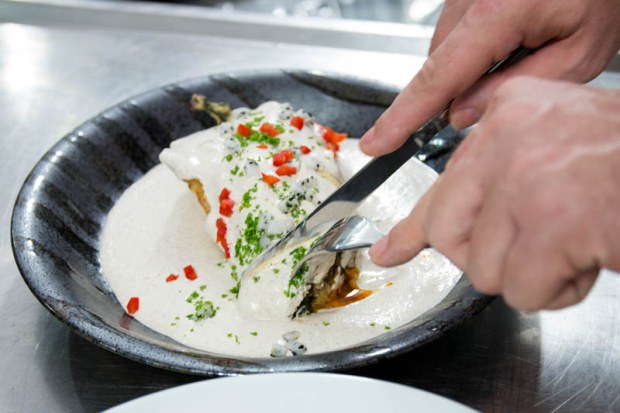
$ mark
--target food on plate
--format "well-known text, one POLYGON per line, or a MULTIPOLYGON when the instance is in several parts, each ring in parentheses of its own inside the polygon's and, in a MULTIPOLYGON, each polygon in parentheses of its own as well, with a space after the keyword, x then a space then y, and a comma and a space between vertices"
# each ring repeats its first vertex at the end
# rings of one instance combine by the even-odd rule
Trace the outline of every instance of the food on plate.
POLYGON ((206 215, 205 228, 210 237, 222 250, 226 259, 225 265, 236 284, 235 292, 239 295, 240 310, 249 317, 264 319, 299 317, 327 306, 343 285, 349 285, 347 274, 353 274, 355 254, 347 254, 345 262, 339 253, 334 260, 293 273, 292 269, 305 253, 307 246, 300 246, 264 266, 259 273, 240 279, 243 269, 273 242, 281 238, 341 184, 342 178, 337 162, 337 156, 341 143, 346 136, 316 122, 312 115, 302 110, 294 111, 289 104, 270 101, 254 109, 240 108, 233 110, 229 119, 218 126, 175 141, 161 153, 160 160, 172 170, 178 178, 186 182, 196 196, 206 215))
MULTIPOLYGON (((224 105, 212 103, 195 95, 190 105, 221 124, 176 141, 160 155, 163 164, 156 166, 124 192, 108 215, 101 242, 100 262, 108 284, 131 317, 148 327, 190 347, 216 354, 244 357, 278 357, 320 353, 353 346, 407 324, 443 299, 461 276, 461 272, 435 250, 426 250, 411 262, 396 268, 385 269, 374 266, 365 252, 343 254, 321 262, 298 274, 292 270, 314 242, 308 239, 265 264, 264 271, 240 278, 244 268, 270 243, 280 238, 368 160, 358 149, 356 141, 319 124, 311 114, 278 102, 268 102, 255 109, 242 108, 231 111, 224 105)), ((402 218, 436 177, 436 173, 416 160, 411 160, 361 206, 360 215, 372 217, 384 232, 402 218)))

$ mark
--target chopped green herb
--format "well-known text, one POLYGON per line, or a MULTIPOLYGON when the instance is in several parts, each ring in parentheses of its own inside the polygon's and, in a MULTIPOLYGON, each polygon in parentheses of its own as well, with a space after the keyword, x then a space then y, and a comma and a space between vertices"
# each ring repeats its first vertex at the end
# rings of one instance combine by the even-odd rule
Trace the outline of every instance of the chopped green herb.
POLYGON ((238 172, 240 168, 239 169, 239 165, 237 165, 229 172, 233 175, 237 175, 238 172))
POLYGON ((370 325, 371 327, 375 327, 376 325, 376 323, 375 322, 371 322, 370 325))
POLYGON ((329 326, 330 324, 331 323, 325 320, 322 321, 323 326, 329 326))
POLYGON ((190 295, 186 300, 186 302, 191 303, 193 303, 191 302, 199 297, 199 293, 197 291, 193 291, 190 295))
POLYGON ((200 286, 199 285, 199 290, 201 291, 205 291, 207 287, 207 285, 205 284, 200 286))
POLYGON ((293 257, 293 261, 292 265, 294 268, 296 264, 305 256, 307 252, 307 248, 301 246, 292 250, 289 254, 289 255, 293 257))
POLYGON ((224 159, 229 162, 232 161, 233 157, 233 155, 231 154, 229 154, 225 156, 224 159))
POLYGON ((252 194, 257 192, 258 188, 256 184, 243 194, 242 199, 242 203, 239 209, 239 211, 243 210, 245 208, 250 208, 251 204, 251 202, 254 198, 252 194))
POLYGON ((280 269, 278 268, 274 268, 273 271, 276 275, 277 274, 280 272, 280 269))
POLYGON ((387 325, 385 326, 384 327, 385 330, 390 330, 391 328, 391 327, 387 325))
POLYGON ((253 129, 248 137, 244 137, 237 133, 233 135, 240 143, 242 147, 246 147, 250 142, 254 142, 260 144, 264 143, 273 146, 278 146, 280 143, 280 139, 276 137, 271 137, 266 133, 262 133, 253 129))
POLYGON ((245 223, 245 227, 240 238, 238 238, 235 244, 235 256, 241 265, 244 265, 248 263, 262 252, 263 250, 260 240, 265 231, 258 229, 258 225, 260 216, 254 217, 251 212, 246 218, 245 223))
POLYGON ((289 298, 293 298, 297 295, 297 291, 302 284, 305 278, 305 274, 309 271, 309 266, 305 262, 295 273, 290 279, 286 290, 283 291, 284 295, 289 298))
POLYGON ((231 271, 230 275, 231 277, 234 281, 238 281, 239 280, 238 271, 237 273, 236 268, 233 268, 231 271))
POLYGON ((260 280, 260 276, 253 276, 253 279, 254 283, 258 283, 260 280))
MULTIPOLYGON (((291 298, 295 297, 297 293, 296 292, 303 283, 305 278, 305 274, 309 271, 309 267, 305 262, 295 273, 290 279, 286 290, 283 291, 283 293, 286 297, 291 298)), ((293 258, 292 267, 294 268, 301 259, 305 256, 307 252, 307 248, 300 246, 291 251, 289 254, 293 258)))
POLYGON ((236 297, 234 298, 238 298, 238 296, 240 288, 240 281, 238 281, 236 285, 229 290, 230 293, 236 297))
POLYGON ((186 316, 187 319, 195 321, 199 321, 208 318, 213 318, 217 313, 219 307, 214 306, 212 302, 201 298, 194 301, 194 308, 195 312, 186 316))
POLYGON ((256 331, 254 331, 249 333, 251 334, 249 335, 256 336, 258 335, 258 332, 256 331))

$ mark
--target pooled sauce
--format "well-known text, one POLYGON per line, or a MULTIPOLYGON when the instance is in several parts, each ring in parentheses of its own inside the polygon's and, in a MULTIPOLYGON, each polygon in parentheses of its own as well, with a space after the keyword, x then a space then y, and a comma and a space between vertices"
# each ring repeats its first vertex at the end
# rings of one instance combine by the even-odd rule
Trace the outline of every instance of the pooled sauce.
MULTIPOLYGON (((282 340, 283 333, 299 331, 298 341, 307 347, 309 354, 345 348, 377 336, 405 324, 431 308, 444 298, 461 276, 461 272, 435 250, 425 250, 411 262, 389 270, 374 266, 365 252, 361 252, 356 263, 360 270, 357 278, 352 274, 346 287, 330 302, 331 308, 293 320, 257 320, 239 313, 236 299, 230 291, 235 287, 228 268, 223 268, 224 254, 204 229, 205 213, 193 194, 165 167, 161 165, 154 168, 126 191, 109 214, 102 238, 100 260, 105 275, 123 307, 134 297, 139 297, 140 307, 132 316, 143 324, 190 347, 230 356, 265 357, 270 354, 273 344, 282 340), (190 264, 195 271, 195 278, 184 276, 183 269, 190 264), (172 281, 167 281, 172 274, 181 275, 172 281), (393 282, 393 287, 382 288, 393 282)), ((360 207, 360 214, 376 219, 380 228, 385 231, 407 214, 411 207, 436 177, 436 173, 413 159, 360 207)), ((356 141, 344 141, 337 160, 345 179, 362 166, 367 159, 358 151, 356 141)))
POLYGON ((323 309, 335 308, 349 305, 366 298, 372 294, 372 290, 363 290, 356 284, 359 277, 359 269, 355 267, 344 269, 345 275, 345 280, 341 287, 334 291, 333 292, 328 299, 328 301, 324 304, 323 309))

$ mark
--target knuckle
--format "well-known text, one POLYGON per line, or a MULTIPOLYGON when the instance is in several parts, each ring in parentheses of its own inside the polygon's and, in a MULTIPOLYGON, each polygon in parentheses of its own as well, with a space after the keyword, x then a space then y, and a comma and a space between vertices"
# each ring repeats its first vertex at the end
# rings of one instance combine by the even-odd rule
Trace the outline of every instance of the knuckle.
POLYGON ((438 71, 440 70, 437 60, 432 54, 424 63, 421 68, 415 76, 414 81, 419 89, 426 90, 432 89, 435 85, 438 71))

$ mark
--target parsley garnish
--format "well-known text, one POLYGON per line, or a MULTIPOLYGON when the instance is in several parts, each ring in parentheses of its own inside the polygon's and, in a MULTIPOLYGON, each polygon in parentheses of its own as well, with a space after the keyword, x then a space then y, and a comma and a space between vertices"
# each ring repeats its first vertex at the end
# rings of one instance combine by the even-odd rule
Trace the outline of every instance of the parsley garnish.
POLYGON ((235 256, 241 265, 244 265, 248 263, 263 251, 263 247, 260 242, 260 238, 264 234, 265 230, 259 230, 258 227, 260 216, 254 217, 251 212, 246 218, 245 223, 245 228, 240 238, 238 238, 235 244, 235 256))
MULTIPOLYGON (((305 262, 295 273, 290 279, 286 290, 283 292, 286 297, 291 298, 296 297, 296 293, 291 290, 297 290, 302 284, 304 280, 304 276, 309 270, 309 266, 305 262)), ((292 267, 294 268, 301 259, 305 256, 307 252, 307 248, 301 246, 292 250, 289 254, 292 258, 292 267)))
POLYGON ((240 281, 238 281, 235 286, 230 289, 229 292, 235 296, 235 298, 238 298, 238 296, 240 288, 240 281))
MULTIPOLYGON (((194 313, 186 316, 187 319, 195 321, 199 321, 208 318, 213 318, 216 314, 219 309, 220 308, 215 306, 212 302, 203 298, 197 291, 193 291, 188 297, 186 301, 194 306, 194 313)), ((199 290, 202 291, 206 291, 207 285, 200 285, 199 290)), ((175 320, 179 320, 179 317, 175 317, 175 320)))
POLYGON ((293 262, 292 264, 293 268, 306 254, 307 250, 308 249, 302 246, 301 246, 296 248, 289 253, 293 258, 293 262))
POLYGON ((243 210, 245 208, 250 208, 251 206, 251 202, 254 198, 252 194, 257 192, 258 188, 256 183, 254 186, 244 193, 242 197, 242 203, 239 209, 239 211, 243 210))
POLYGON ((237 133, 233 135, 240 143, 242 147, 246 147, 250 141, 260 144, 268 144, 272 146, 278 146, 280 143, 280 139, 276 137, 271 137, 266 133, 262 133, 253 129, 248 137, 244 137, 237 133))
POLYGON ((215 306, 212 302, 208 300, 204 300, 204 298, 199 296, 198 292, 194 291, 189 296, 186 301, 194 306, 194 313, 186 316, 187 319, 195 321, 199 321, 208 318, 212 318, 216 315, 219 308, 215 306))

